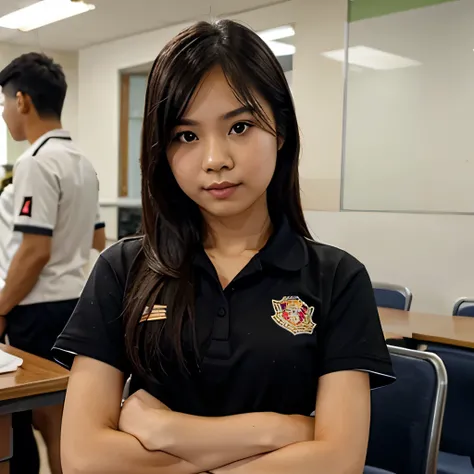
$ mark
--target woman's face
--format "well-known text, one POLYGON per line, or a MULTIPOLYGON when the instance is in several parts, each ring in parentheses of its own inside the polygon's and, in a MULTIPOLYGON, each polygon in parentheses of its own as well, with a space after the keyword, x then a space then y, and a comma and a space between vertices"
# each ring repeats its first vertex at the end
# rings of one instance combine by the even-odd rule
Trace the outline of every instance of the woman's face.
MULTIPOLYGON (((215 68, 209 73, 198 87, 194 96, 180 123, 173 132, 174 138, 167 151, 168 160, 175 179, 183 192, 199 206, 204 212, 217 217, 229 217, 237 215, 249 209, 257 202, 265 202, 266 191, 275 170, 278 147, 278 141, 274 134, 254 117, 239 101, 235 96, 220 68, 215 68)), ((256 97, 274 128, 274 118, 270 107, 258 94, 256 97)))

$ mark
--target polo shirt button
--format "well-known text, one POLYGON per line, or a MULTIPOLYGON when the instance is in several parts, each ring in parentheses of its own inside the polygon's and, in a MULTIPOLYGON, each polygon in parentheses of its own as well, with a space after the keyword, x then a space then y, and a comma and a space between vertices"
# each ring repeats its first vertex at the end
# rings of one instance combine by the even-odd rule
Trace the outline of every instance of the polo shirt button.
POLYGON ((220 317, 224 317, 226 315, 226 311, 225 308, 221 307, 222 308, 219 308, 218 312, 218 316, 220 317))

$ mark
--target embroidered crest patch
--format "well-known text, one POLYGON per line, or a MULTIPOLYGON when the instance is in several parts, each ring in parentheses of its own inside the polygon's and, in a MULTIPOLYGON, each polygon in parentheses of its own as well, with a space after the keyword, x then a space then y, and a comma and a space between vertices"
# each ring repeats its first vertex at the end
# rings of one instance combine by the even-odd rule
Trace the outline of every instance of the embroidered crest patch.
POLYGON ((282 298, 281 300, 272 300, 272 302, 275 313, 272 318, 277 324, 294 335, 307 334, 312 334, 316 326, 312 319, 314 311, 314 307, 310 307, 297 296, 290 296, 282 298))

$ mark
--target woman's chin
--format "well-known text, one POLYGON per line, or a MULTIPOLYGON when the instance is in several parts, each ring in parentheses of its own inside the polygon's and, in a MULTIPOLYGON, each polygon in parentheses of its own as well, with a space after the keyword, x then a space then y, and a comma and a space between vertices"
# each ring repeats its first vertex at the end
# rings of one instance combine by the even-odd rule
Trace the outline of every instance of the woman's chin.
POLYGON ((204 215, 208 215, 213 217, 224 218, 230 218, 235 217, 243 213, 251 207, 245 203, 233 201, 217 201, 211 204, 206 203, 206 206, 200 206, 201 209, 204 215))

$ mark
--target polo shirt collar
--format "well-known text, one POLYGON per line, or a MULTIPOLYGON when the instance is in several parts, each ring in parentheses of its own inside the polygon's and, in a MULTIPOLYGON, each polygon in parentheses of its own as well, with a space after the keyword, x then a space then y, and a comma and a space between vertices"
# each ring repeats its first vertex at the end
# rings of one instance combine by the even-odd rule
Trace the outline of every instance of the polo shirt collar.
POLYGON ((53 138, 56 138, 64 140, 71 140, 71 136, 69 132, 63 129, 56 129, 48 132, 44 134, 35 141, 30 147, 27 154, 35 155, 44 144, 49 140, 53 138))
POLYGON ((295 232, 291 227, 287 218, 284 217, 265 246, 258 254, 260 261, 264 264, 289 271, 295 271, 300 270, 309 263, 309 258, 307 246, 304 238, 295 232))

